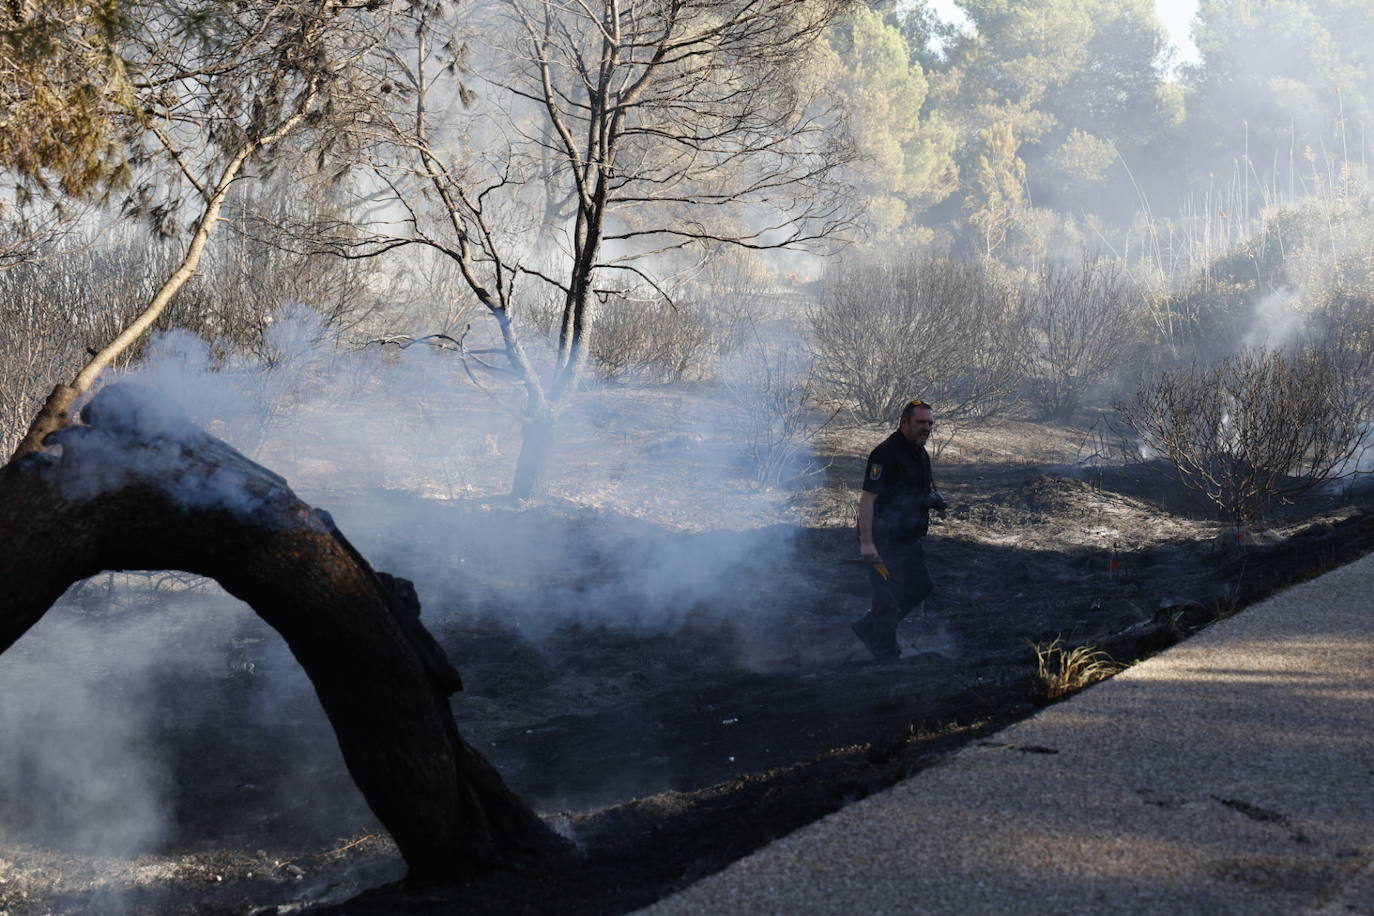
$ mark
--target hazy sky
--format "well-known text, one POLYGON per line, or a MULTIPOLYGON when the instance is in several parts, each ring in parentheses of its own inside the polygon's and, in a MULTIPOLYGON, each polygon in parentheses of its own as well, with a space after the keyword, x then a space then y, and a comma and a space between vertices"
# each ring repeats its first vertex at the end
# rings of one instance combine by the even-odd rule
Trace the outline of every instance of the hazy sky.
POLYGON ((1197 51, 1189 33, 1190 24, 1197 8, 1197 0, 1154 0, 1157 15, 1169 33, 1172 42, 1178 50, 1178 63, 1196 61, 1197 51))
MULTIPOLYGON (((1197 7, 1197 0, 1155 0, 1155 6, 1158 17, 1168 31, 1171 41, 1179 51, 1175 64, 1195 61, 1197 53, 1189 33, 1190 24, 1197 7)), ((931 5, 942 17, 956 21, 964 19, 955 6, 955 0, 932 0, 931 5)))

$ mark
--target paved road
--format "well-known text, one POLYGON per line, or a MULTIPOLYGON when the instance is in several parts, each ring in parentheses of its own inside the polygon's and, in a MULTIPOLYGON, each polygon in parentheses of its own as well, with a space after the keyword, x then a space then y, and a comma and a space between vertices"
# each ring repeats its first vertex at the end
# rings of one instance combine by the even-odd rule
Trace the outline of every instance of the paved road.
POLYGON ((1165 652, 954 755, 942 764, 790 835, 642 912, 656 916, 682 914, 1087 913, 1166 914, 1374 914, 1374 555, 1269 599, 1165 652))

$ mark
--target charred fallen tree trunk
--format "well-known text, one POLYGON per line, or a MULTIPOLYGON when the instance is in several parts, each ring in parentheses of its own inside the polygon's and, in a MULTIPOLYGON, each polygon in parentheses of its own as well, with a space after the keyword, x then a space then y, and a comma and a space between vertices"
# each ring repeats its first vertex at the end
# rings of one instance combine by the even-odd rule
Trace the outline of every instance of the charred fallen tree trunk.
POLYGON ((49 450, 25 454, 0 469, 0 591, 0 653, 24 634, 73 583, 103 570, 179 569, 213 578, 277 629, 304 668, 334 729, 349 771, 372 809, 393 836, 414 877, 455 879, 568 854, 570 847, 510 791, 490 763, 462 740, 447 701, 462 684, 441 649, 419 621, 419 603, 407 581, 375 572, 323 513, 299 501, 282 478, 200 430, 169 406, 128 385, 105 388, 81 413, 86 425, 70 425, 48 436, 49 450))

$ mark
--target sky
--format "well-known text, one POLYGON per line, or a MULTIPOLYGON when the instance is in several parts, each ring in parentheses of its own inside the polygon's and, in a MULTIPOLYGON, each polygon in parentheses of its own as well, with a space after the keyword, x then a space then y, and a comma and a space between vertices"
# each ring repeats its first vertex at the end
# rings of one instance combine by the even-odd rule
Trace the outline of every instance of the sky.
POLYGON ((1190 24, 1198 5, 1197 0, 1155 0, 1156 13, 1169 34, 1171 41, 1178 50, 1177 63, 1190 63, 1197 60, 1197 50, 1190 36, 1190 24))
MULTIPOLYGON (((1198 5, 1198 0, 1155 0, 1156 14, 1169 33, 1170 39, 1178 51, 1174 65, 1193 62, 1197 60, 1197 51, 1190 35, 1190 24, 1198 5)), ((931 5, 940 16, 950 21, 959 21, 964 18, 955 5, 955 0, 932 0, 931 5)))

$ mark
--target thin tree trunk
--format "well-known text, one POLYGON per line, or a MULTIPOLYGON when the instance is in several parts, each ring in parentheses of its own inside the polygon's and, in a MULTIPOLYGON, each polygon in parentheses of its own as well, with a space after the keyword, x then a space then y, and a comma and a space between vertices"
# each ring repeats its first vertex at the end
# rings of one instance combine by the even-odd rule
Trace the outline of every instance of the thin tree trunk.
POLYGON ((462 686, 457 674, 419 619, 419 603, 406 581, 375 572, 322 512, 303 504, 279 477, 205 433, 132 385, 113 385, 101 391, 81 414, 90 425, 71 425, 52 436, 62 451, 31 454, 0 469, 0 594, 0 653, 32 626, 72 583, 107 569, 178 569, 212 577, 279 631, 310 678, 337 736, 347 767, 371 807, 393 836, 414 877, 451 879, 568 854, 569 847, 506 787, 496 770, 461 738, 449 709, 448 695, 462 686))
POLYGON ((556 423, 550 412, 544 412, 533 421, 522 421, 522 438, 512 486, 512 495, 518 499, 538 499, 548 495, 556 436, 556 423))
POLYGON ((44 439, 51 433, 68 425, 70 421, 70 410, 76 399, 83 392, 72 386, 59 384, 54 388, 17 447, 11 459, 15 460, 24 455, 41 449, 44 439))

